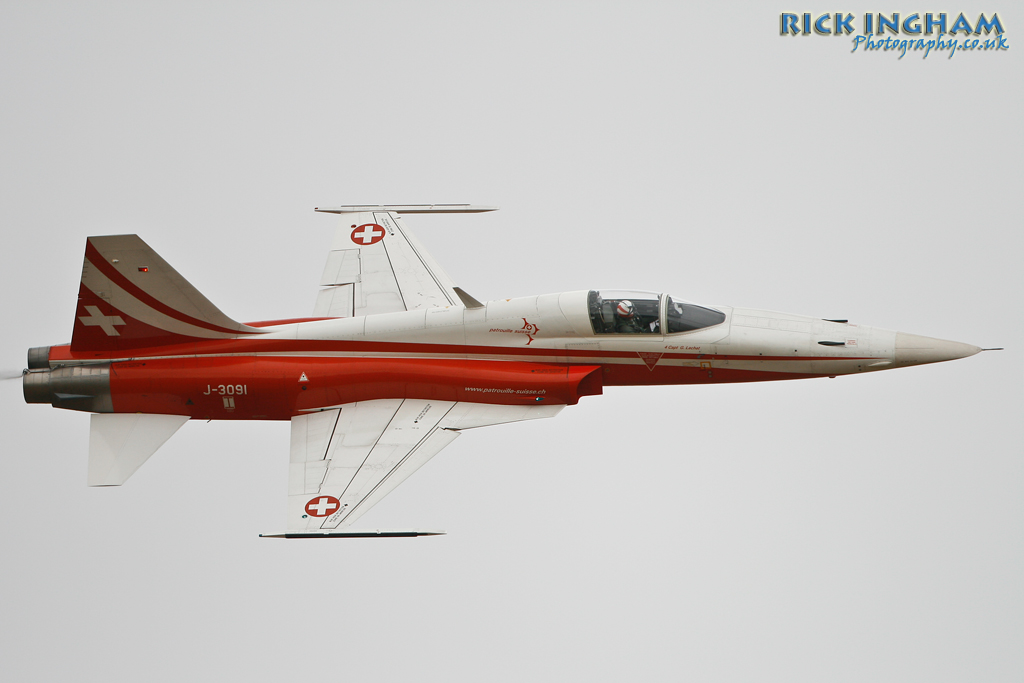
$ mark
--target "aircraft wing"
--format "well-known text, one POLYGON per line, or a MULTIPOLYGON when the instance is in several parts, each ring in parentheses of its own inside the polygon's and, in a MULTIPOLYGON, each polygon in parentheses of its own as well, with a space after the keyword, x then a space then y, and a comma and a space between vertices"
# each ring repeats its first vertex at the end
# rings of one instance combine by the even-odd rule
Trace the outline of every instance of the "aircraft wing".
POLYGON ((384 399, 349 404, 292 418, 287 532, 268 536, 295 538, 428 535, 441 532, 408 531, 388 532, 350 530, 350 525, 432 457, 459 436, 461 430, 478 427, 554 416, 565 406, 559 405, 510 406, 411 399, 384 399))
POLYGON ((463 205, 437 205, 433 206, 398 206, 317 208, 319 212, 340 213, 340 219, 320 282, 325 289, 320 289, 313 315, 320 317, 346 317, 405 311, 421 308, 480 304, 461 291, 403 224, 400 213, 457 213, 490 211, 494 208, 463 205))

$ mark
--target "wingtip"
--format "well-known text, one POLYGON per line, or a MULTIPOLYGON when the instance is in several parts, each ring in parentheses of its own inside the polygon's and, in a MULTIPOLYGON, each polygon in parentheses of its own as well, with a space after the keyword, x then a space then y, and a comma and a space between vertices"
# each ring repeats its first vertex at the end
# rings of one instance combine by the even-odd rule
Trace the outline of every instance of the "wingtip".
POLYGON ((314 211, 319 212, 340 214, 358 212, 388 211, 403 214, 434 213, 478 213, 496 211, 500 207, 482 206, 467 204, 431 204, 427 205, 352 205, 320 208, 315 206, 314 211))
POLYGON ((311 539, 338 538, 391 538, 446 535, 446 531, 440 530, 379 530, 326 531, 293 531, 263 534, 259 534, 260 538, 311 539))

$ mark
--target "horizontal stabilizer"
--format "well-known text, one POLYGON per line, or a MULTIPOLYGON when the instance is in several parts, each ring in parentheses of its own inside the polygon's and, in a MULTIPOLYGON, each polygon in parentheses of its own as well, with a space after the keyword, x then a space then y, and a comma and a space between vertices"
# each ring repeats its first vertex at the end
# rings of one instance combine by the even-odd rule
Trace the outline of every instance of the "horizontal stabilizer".
POLYGON ((123 413, 104 413, 91 415, 88 478, 88 486, 120 486, 188 420, 188 416, 123 413))
POLYGON ((406 531, 384 530, 373 530, 353 531, 316 532, 309 531, 303 532, 284 532, 269 534, 260 534, 260 537, 271 538, 303 539, 312 538, 384 538, 446 535, 445 531, 410 530, 406 531))

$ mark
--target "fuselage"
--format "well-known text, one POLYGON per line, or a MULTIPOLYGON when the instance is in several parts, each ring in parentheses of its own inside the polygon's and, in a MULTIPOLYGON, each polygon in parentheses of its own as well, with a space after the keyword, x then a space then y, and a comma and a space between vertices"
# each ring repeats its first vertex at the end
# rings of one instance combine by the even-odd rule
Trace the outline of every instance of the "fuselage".
POLYGON ((848 323, 769 311, 721 306, 697 308, 714 324, 675 333, 666 308, 677 303, 668 297, 651 294, 649 316, 642 332, 602 328, 595 292, 584 290, 487 302, 479 308, 451 306, 347 318, 315 319, 249 324, 266 332, 244 338, 207 340, 141 349, 121 355, 72 352, 68 345, 50 347, 44 363, 41 358, 25 379, 26 400, 93 412, 133 412, 184 415, 199 419, 258 419, 281 420, 347 403, 384 398, 411 398, 514 405, 542 403, 575 404, 581 396, 599 394, 605 386, 729 383, 840 376, 963 357, 978 352, 977 347, 848 323))

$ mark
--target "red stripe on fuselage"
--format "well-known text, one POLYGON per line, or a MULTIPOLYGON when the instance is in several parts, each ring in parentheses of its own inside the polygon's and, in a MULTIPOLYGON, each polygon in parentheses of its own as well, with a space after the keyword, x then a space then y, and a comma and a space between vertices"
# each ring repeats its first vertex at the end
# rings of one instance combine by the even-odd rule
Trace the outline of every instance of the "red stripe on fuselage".
MULTIPOLYGON (((584 358, 589 360, 614 359, 629 359, 646 367, 634 351, 548 349, 537 347, 510 347, 402 342, 335 340, 293 340, 246 338, 247 339, 199 340, 187 344, 169 345, 137 350, 132 357, 179 357, 242 355, 307 355, 315 357, 319 354, 397 354, 434 355, 449 358, 464 358, 472 356, 518 356, 523 358, 554 357, 584 358)), ((874 357, 799 356, 775 356, 723 354, 680 353, 664 352, 662 360, 802 361, 861 360, 879 360, 874 357)), ((74 360, 84 357, 61 346, 53 346, 51 360, 74 360)), ((108 358, 119 358, 111 353, 108 358)), ((95 359, 91 354, 84 358, 95 359)))
POLYGON ((244 323, 246 326, 259 328, 290 324, 313 322, 338 319, 335 317, 306 317, 304 318, 295 318, 250 322, 244 323))

